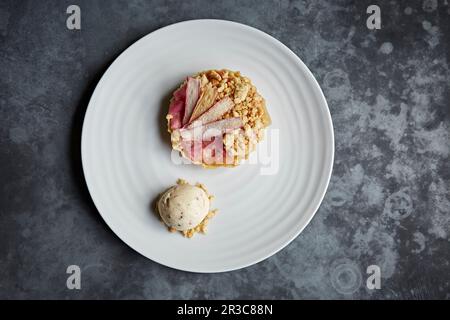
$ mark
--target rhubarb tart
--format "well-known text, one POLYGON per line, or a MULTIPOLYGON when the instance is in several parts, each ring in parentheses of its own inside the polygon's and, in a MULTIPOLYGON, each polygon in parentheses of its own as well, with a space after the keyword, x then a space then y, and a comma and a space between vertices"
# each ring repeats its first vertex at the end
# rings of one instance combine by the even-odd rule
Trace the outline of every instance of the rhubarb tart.
POLYGON ((263 97, 259 94, 249 78, 241 75, 239 71, 221 70, 208 70, 187 78, 173 94, 170 103, 167 118, 168 130, 171 135, 172 147, 193 163, 206 167, 237 166, 243 159, 247 159, 250 153, 255 150, 257 143, 263 139, 265 129, 271 122, 263 97))

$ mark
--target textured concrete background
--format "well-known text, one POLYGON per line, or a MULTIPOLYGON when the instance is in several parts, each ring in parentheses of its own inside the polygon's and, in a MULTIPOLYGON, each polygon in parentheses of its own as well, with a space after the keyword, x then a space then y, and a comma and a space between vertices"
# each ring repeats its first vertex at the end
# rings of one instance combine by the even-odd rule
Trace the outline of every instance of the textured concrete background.
POLYGON ((0 6, 0 206, 0 298, 332 298, 356 298, 371 299, 450 298, 450 108, 449 103, 450 7, 447 0, 405 1, 139 1, 1 1, 0 6), (233 20, 256 27, 276 37, 298 54, 316 76, 328 100, 335 127, 336 151, 334 171, 329 190, 319 211, 311 223, 293 243, 272 258, 243 270, 222 274, 200 275, 172 270, 147 260, 122 243, 107 227, 95 209, 85 186, 80 160, 80 136, 82 121, 89 97, 101 75, 114 58, 137 39, 165 25, 194 18, 216 18, 233 20), (82 31, 69 31, 66 27, 66 7, 78 3, 82 14, 82 31), (82 268, 82 289, 71 291, 66 288, 66 266, 76 264, 82 268), (382 272, 382 289, 369 291, 365 286, 367 265, 378 264, 382 272), (366 26, 368 4, 379 4, 382 15, 382 30, 370 31, 366 26))

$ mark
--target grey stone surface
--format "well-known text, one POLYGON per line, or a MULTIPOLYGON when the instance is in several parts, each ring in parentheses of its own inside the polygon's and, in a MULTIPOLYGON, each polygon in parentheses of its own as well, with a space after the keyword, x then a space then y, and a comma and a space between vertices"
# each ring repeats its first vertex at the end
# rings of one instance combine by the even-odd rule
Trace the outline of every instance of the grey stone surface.
POLYGON ((104 298, 282 298, 354 298, 371 299, 450 298, 450 108, 449 103, 450 7, 446 1, 219 1, 73 1, 1 1, 0 6, 0 198, 0 298, 67 298, 71 299, 104 298), (122 243, 107 227, 93 205, 85 185, 80 160, 80 136, 82 121, 89 97, 100 76, 115 57, 140 37, 170 23, 196 18, 217 18, 237 21, 256 27, 276 37, 298 54, 316 76, 328 100, 335 127, 336 149, 334 170, 328 192, 318 213, 301 235, 280 253, 252 267, 223 274, 192 274, 169 269, 144 258, 122 243), (82 8, 82 31, 71 31, 66 28, 66 7, 74 2, 82 8), (75 263, 82 268, 82 290, 66 289, 66 267, 75 263), (379 4, 382 15, 382 29, 371 31, 366 26, 368 4, 379 4), (366 268, 373 263, 382 267, 381 290, 368 290, 366 268))

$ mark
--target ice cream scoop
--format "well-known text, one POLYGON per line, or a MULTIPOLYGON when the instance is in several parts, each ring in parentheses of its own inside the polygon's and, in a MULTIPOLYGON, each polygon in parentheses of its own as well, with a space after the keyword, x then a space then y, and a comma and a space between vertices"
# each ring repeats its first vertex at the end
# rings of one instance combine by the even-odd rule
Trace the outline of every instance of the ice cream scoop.
POLYGON ((210 208, 210 201, 208 196, 202 188, 188 184, 181 184, 172 187, 162 194, 158 202, 158 211, 164 223, 169 227, 181 231, 186 231, 195 227, 200 224, 207 215, 210 208))

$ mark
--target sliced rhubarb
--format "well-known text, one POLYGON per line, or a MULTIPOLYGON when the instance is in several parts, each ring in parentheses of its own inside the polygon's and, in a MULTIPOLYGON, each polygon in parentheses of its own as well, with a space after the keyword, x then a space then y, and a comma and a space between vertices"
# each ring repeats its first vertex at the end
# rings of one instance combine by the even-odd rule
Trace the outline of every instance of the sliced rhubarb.
POLYGON ((222 137, 215 137, 212 142, 203 148, 202 157, 203 155, 203 163, 208 164, 206 165, 223 164, 225 159, 224 160, 225 155, 224 153, 223 142, 222 137))
POLYGON ((199 98, 200 92, 200 80, 189 77, 187 81, 186 95, 185 100, 185 107, 183 119, 183 125, 185 125, 189 120, 191 116, 195 106, 196 105, 199 98))
POLYGON ((215 137, 210 140, 206 141, 181 141, 182 150, 182 154, 192 162, 195 164, 205 164, 207 165, 222 164, 226 163, 225 157, 226 159, 225 151, 223 147, 223 142, 221 137, 215 137))
POLYGON ((186 128, 194 128, 194 127, 210 123, 220 119, 224 114, 231 110, 234 104, 230 97, 226 97, 219 101, 210 108, 191 123, 186 128))
POLYGON ((203 150, 203 146, 204 144, 200 141, 190 141, 182 140, 181 142, 182 150, 182 154, 191 161, 196 164, 201 164, 202 162, 203 150))
POLYGON ((217 88, 212 86, 209 82, 204 88, 202 93, 196 105, 190 118, 189 122, 197 118, 211 107, 214 103, 216 99, 218 93, 217 88))
POLYGON ((178 100, 181 100, 185 101, 186 96, 186 92, 187 84, 185 84, 182 86, 173 93, 174 98, 178 100))
POLYGON ((171 103, 169 109, 169 113, 172 117, 170 120, 170 128, 173 130, 180 128, 182 126, 182 122, 181 115, 184 110, 184 102, 182 101, 178 101, 174 99, 171 103))
POLYGON ((242 127, 242 120, 238 117, 233 118, 229 118, 208 123, 202 126, 194 127, 192 128, 180 129, 180 134, 182 139, 187 141, 192 140, 207 140, 233 130, 242 127))
POLYGON ((170 126, 171 130, 175 130, 183 126, 182 122, 184 114, 185 104, 186 88, 186 84, 185 84, 174 92, 169 108, 169 114, 171 117, 169 121, 170 126))

